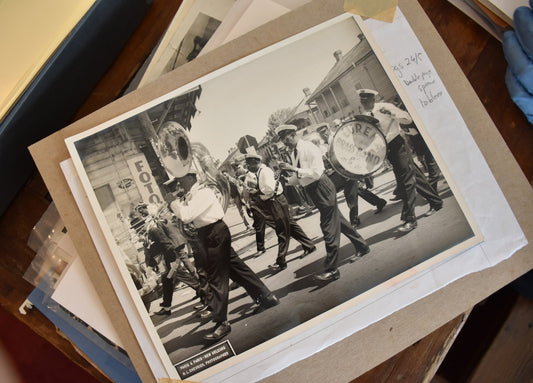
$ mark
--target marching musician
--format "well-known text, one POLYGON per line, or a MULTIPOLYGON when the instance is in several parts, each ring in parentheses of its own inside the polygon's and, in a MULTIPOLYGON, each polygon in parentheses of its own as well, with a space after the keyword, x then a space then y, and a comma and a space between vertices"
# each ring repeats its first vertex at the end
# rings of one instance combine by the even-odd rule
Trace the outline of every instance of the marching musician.
POLYGON ((195 171, 190 171, 185 176, 177 178, 177 187, 182 188, 185 195, 183 200, 177 199, 171 203, 171 208, 177 218, 187 224, 191 223, 197 230, 198 242, 203 258, 203 265, 210 287, 206 302, 212 314, 212 319, 215 323, 214 329, 203 337, 208 340, 218 340, 230 333, 231 327, 227 319, 229 284, 230 279, 242 286, 258 305, 255 312, 259 312, 263 310, 279 304, 279 300, 264 284, 250 268, 231 250, 231 236, 228 228, 222 219, 224 215, 224 211, 214 191, 210 188, 197 183, 197 177, 195 171))
POLYGON ((246 218, 244 211, 243 194, 243 190, 242 181, 239 177, 243 172, 235 170, 236 178, 231 177, 228 173, 223 172, 227 179, 230 187, 230 197, 239 213, 247 231, 251 231, 252 228, 246 218))
POLYGON ((142 216, 145 221, 146 238, 143 242, 144 251, 148 259, 152 259, 161 254, 165 265, 165 269, 161 275, 162 291, 163 297, 160 310, 155 313, 157 315, 163 315, 167 316, 171 315, 171 307, 175 283, 175 278, 183 282, 192 288, 198 293, 200 283, 195 272, 185 268, 182 261, 185 243, 177 243, 174 237, 169 233, 168 223, 153 216, 149 213, 147 204, 141 202, 136 206, 135 210, 142 216))
POLYGON ((278 272, 287 268, 286 257, 288 250, 291 236, 302 244, 303 250, 302 258, 316 250, 312 240, 307 236, 303 230, 290 215, 288 202, 283 193, 283 187, 280 181, 276 179, 273 170, 261 162, 262 158, 256 154, 245 154, 245 160, 249 172, 255 174, 257 182, 257 188, 255 191, 261 202, 257 201, 263 208, 267 214, 271 216, 274 224, 274 228, 278 238, 278 253, 275 264, 268 266, 273 271, 278 272))
POLYGON ((401 133, 400 124, 408 124, 413 121, 408 113, 390 103, 376 102, 377 91, 369 89, 360 89, 357 91, 365 114, 369 115, 379 120, 379 127, 387 140, 387 157, 393 168, 400 194, 403 199, 403 205, 401 219, 405 223, 398 229, 403 232, 410 232, 417 227, 415 211, 416 190, 429 202, 430 207, 424 216, 430 216, 442 208, 443 202, 435 190, 430 186, 426 177, 417 167, 401 133))
POLYGON ((322 151, 326 165, 328 175, 338 190, 342 188, 346 202, 349 208, 349 219, 351 224, 356 227, 359 226, 360 222, 358 211, 358 197, 359 195, 370 204, 376 207, 376 214, 381 212, 387 203, 385 199, 379 197, 366 188, 360 188, 360 181, 356 179, 349 179, 344 177, 333 169, 333 168, 329 162, 329 155, 330 133, 328 125, 322 125, 316 130, 325 144, 320 147, 322 151))
POLYGON ((349 223, 339 210, 337 203, 336 189, 332 182, 326 174, 321 150, 311 142, 302 139, 296 135, 296 127, 292 125, 280 125, 276 130, 279 139, 291 152, 291 164, 285 163, 280 163, 280 168, 287 171, 293 172, 320 212, 320 224, 324 237, 325 245, 327 254, 324 263, 324 272, 314 275, 318 280, 331 281, 338 279, 341 275, 337 267, 341 231, 353 243, 355 250, 353 257, 359 257, 368 253, 370 249, 366 242, 349 223))
POLYGON ((273 219, 265 210, 264 205, 259 197, 259 193, 257 187, 257 174, 250 171, 247 171, 243 181, 244 187, 243 189, 246 203, 251 215, 252 215, 253 221, 252 225, 255 231, 257 253, 253 256, 256 258, 262 255, 266 252, 265 245, 265 232, 267 221, 269 226, 274 227, 273 219))

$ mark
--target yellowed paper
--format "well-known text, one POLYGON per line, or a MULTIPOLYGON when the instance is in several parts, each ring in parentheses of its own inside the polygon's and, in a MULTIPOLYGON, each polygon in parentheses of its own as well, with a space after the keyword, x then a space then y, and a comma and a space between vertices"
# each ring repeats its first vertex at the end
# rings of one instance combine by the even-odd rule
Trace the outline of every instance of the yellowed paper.
POLYGON ((172 379, 168 378, 160 378, 159 381, 159 383, 198 383, 196 382, 188 381, 172 379))
POLYGON ((365 17, 372 18, 390 23, 393 21, 395 12, 398 4, 398 0, 375 0, 371 1, 365 0, 344 0, 344 9, 345 11, 365 17))
POLYGON ((82 18, 94 3, 96 0, 50 0, 46 1, 26 0, 2 0, 0 4, 0 51, 4 54, 0 63, 0 120, 7 113, 56 49, 82 18))

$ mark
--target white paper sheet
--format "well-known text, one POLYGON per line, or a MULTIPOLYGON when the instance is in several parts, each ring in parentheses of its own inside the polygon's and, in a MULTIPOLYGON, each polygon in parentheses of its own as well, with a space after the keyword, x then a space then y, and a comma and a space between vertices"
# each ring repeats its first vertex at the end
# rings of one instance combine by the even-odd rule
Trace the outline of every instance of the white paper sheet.
POLYGON ((117 345, 123 348, 125 348, 107 313, 87 273, 69 236, 67 235, 63 237, 64 241, 71 242, 63 249, 74 257, 68 267, 69 271, 64 273, 59 284, 60 288, 57 288, 52 295, 52 299, 67 309, 117 345))
MULTIPOLYGON (((259 26, 282 15, 283 14, 289 12, 292 8, 279 4, 281 3, 271 0, 237 0, 235 4, 230 10, 217 30, 202 50, 200 56, 223 44, 250 31, 259 26)), ((305 0, 298 0, 303 3, 308 2, 305 0)))

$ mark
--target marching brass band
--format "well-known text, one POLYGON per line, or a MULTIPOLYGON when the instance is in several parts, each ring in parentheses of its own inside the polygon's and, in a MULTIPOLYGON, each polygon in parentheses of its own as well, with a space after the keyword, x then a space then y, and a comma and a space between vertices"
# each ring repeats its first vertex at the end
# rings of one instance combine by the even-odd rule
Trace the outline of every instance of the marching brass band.
MULTIPOLYGON (((228 192, 217 188, 220 184, 236 189, 229 193, 247 229, 249 225, 243 210, 244 206, 253 220, 257 251, 256 257, 265 253, 265 229, 267 225, 274 229, 278 240, 276 261, 268 268, 274 273, 287 269, 287 254, 291 237, 302 245, 301 258, 316 250, 316 246, 292 215, 280 172, 290 175, 319 212, 321 229, 326 252, 323 262, 323 270, 313 276, 319 281, 330 282, 340 278, 338 263, 341 234, 345 235, 353 245, 352 262, 369 253, 371 248, 355 228, 360 224, 357 199, 359 195, 377 208, 376 213, 380 213, 388 202, 371 191, 373 173, 387 158, 393 169, 399 194, 403 200, 401 219, 405 223, 398 229, 405 233, 415 229, 417 225, 414 213, 415 190, 428 200, 430 207, 426 215, 431 215, 442 208, 442 201, 435 188, 416 165, 405 141, 401 125, 413 122, 408 113, 391 104, 376 102, 377 91, 363 89, 358 92, 367 122, 375 124, 382 143, 374 144, 371 129, 362 132, 368 136, 366 158, 373 156, 374 166, 367 174, 355 174, 337 169, 348 158, 332 158, 332 138, 327 125, 319 128, 314 135, 306 139, 299 135, 295 125, 279 125, 275 131, 279 140, 287 150, 287 162, 277 161, 279 171, 275 172, 257 153, 245 154, 245 167, 241 165, 235 169, 235 177, 221 171, 214 175, 211 162, 210 182, 203 182, 196 175, 203 168, 188 152, 191 146, 182 129, 173 122, 164 128, 165 164, 169 166, 176 185, 175 197, 167 203, 174 218, 163 220, 158 218, 159 214, 150 214, 145 204, 140 204, 136 209, 144 219, 143 231, 147 264, 155 266, 148 262, 159 254, 165 259, 160 281, 163 287, 163 301, 158 315, 169 315, 174 284, 172 275, 195 290, 202 303, 199 307, 206 308, 205 318, 211 318, 215 324, 213 330, 203 337, 208 340, 219 340, 232 330, 227 318, 230 279, 243 287, 256 304, 255 314, 278 304, 279 300, 238 255, 233 249, 230 231, 224 222, 225 204, 221 201, 228 192), (342 189, 349 209, 349 221, 344 217, 338 208, 337 194, 342 189), (171 225, 174 219, 182 233, 181 240, 173 240, 171 225), (190 264, 185 248, 190 249, 194 258, 194 266, 190 264), (186 158, 187 166, 180 160, 180 156, 186 158), (172 141, 175 135, 179 141, 172 141)), ((362 125, 355 124, 350 130, 360 129, 362 125)), ((358 143, 351 140, 356 152, 358 143)))

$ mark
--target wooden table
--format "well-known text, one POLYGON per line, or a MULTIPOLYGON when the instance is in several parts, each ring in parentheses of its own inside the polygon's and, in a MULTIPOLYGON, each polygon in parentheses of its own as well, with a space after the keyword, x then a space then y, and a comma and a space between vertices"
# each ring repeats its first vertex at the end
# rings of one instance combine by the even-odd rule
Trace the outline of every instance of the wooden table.
MULTIPOLYGON (((533 180, 533 128, 508 96, 504 81, 506 65, 500 42, 445 0, 419 0, 422 6, 434 24, 474 88, 529 181, 533 180)), ((0 305, 14 316, 88 372, 101 382, 108 382, 107 378, 76 352, 70 343, 58 335, 54 326, 35 309, 27 315, 21 315, 17 309, 34 288, 21 278, 35 255, 26 245, 28 237, 34 225, 47 208, 49 201, 46 188, 37 171, 28 181, 0 220, 0 305)), ((119 57, 78 112, 76 119, 84 116, 112 101, 117 97, 162 35, 181 2, 174 0, 153 0, 152 8, 119 57)), ((408 381, 423 381, 434 373, 436 367, 464 321, 465 315, 454 320, 408 349, 353 382, 393 381, 399 374, 409 377, 408 381)))

